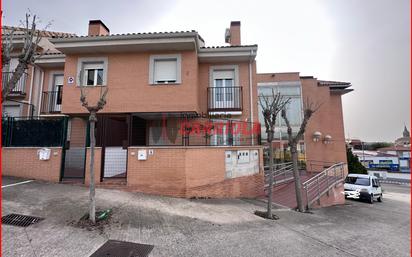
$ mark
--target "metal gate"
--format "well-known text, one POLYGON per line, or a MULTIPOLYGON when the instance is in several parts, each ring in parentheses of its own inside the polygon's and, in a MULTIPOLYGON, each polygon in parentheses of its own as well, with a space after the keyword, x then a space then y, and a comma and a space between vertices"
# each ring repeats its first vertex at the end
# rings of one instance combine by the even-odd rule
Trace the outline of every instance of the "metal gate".
POLYGON ((62 170, 62 179, 84 179, 85 174, 86 152, 86 144, 88 132, 88 123, 86 118, 80 118, 76 117, 70 119, 67 132, 67 142, 63 153, 64 163, 62 170))
POLYGON ((120 116, 103 116, 99 118, 98 129, 99 140, 102 147, 102 162, 101 179, 106 178, 126 178, 127 168, 127 147, 129 143, 129 134, 130 116, 118 115, 120 116))

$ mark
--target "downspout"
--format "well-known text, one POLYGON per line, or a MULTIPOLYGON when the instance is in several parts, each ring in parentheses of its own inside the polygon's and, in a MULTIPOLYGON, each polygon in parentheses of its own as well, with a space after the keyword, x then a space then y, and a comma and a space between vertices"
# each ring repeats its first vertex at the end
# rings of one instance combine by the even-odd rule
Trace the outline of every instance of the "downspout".
POLYGON ((33 64, 32 68, 30 84, 29 102, 29 106, 27 114, 29 116, 33 116, 29 114, 31 113, 32 115, 33 111, 34 110, 30 110, 33 109, 32 102, 32 95, 33 89, 34 75, 35 67, 33 64))
POLYGON ((252 140, 252 145, 254 145, 254 137, 253 124, 254 120, 253 113, 253 97, 252 80, 252 60, 253 50, 251 50, 249 64, 249 84, 250 102, 250 120, 252 128, 251 138, 252 140))
POLYGON ((44 71, 41 69, 40 68, 41 72, 41 77, 40 90, 39 97, 40 97, 39 101, 38 112, 38 116, 40 116, 42 101, 43 88, 44 80, 44 71))

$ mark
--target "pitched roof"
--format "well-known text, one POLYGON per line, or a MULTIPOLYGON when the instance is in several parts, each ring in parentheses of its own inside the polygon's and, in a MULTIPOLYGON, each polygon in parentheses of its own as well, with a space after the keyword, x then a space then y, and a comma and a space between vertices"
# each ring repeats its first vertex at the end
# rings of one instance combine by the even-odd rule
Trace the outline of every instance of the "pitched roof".
MULTIPOLYGON (((64 38, 76 36, 76 34, 72 33, 59 32, 43 30, 36 30, 39 31, 41 36, 43 37, 60 38, 64 38)), ((4 33, 4 31, 9 31, 14 30, 14 35, 24 35, 24 32, 25 28, 13 26, 2 26, 2 33, 4 33)))
MULTIPOLYGON (((111 38, 111 39, 128 37, 133 36, 137 36, 148 37, 155 36, 159 37, 164 36, 178 36, 184 34, 192 33, 197 35, 198 36, 200 40, 204 41, 202 37, 196 32, 198 31, 192 30, 191 31, 187 31, 156 32, 147 32, 127 33, 114 34, 102 35, 83 35, 79 36, 74 34, 68 38, 80 39, 83 38, 85 39, 90 38, 94 38, 98 39, 103 38, 111 38)), ((60 37, 55 37, 58 38, 60 37)))

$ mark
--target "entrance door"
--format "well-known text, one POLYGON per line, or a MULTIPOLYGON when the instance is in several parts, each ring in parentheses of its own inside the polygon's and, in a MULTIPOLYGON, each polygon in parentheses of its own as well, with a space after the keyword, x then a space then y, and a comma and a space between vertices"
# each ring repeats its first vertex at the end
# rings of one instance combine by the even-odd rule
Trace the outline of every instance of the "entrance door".
POLYGON ((49 107, 50 105, 52 109, 51 112, 59 112, 61 111, 62 95, 62 90, 64 78, 63 75, 55 75, 54 77, 54 81, 53 88, 51 93, 50 102, 51 100, 49 107))
POLYGON ((124 116, 114 116, 112 117, 105 117, 102 119, 103 123, 102 144, 103 148, 102 174, 102 178, 125 178, 127 170, 127 157, 128 135, 128 123, 128 117, 124 116))

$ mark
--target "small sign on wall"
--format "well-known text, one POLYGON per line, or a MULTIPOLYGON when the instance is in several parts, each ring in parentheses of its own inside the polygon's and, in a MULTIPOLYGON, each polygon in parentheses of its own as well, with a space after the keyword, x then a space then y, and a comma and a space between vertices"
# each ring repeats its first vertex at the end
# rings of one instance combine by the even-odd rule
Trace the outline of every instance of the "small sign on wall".
POLYGON ((74 82, 74 77, 70 76, 69 76, 67 80, 68 85, 69 84, 73 84, 74 82))

